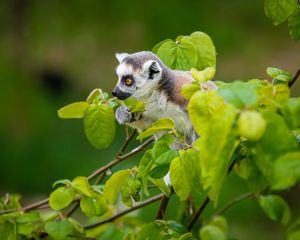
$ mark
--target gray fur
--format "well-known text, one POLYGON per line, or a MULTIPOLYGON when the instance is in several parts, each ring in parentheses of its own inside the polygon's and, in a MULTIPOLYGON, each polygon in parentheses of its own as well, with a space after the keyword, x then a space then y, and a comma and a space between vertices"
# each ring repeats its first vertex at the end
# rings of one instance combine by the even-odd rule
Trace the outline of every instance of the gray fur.
POLYGON ((130 107, 122 106, 121 106, 117 108, 115 114, 116 119, 120 125, 121 124, 130 123, 132 121, 133 117, 131 112, 130 111, 130 107))

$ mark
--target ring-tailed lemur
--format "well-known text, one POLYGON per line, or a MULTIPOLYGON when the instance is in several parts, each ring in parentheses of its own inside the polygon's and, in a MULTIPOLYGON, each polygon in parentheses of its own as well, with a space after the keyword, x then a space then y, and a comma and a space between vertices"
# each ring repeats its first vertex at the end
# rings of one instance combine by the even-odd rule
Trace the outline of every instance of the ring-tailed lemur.
MULTIPOLYGON (((172 70, 165 65, 153 52, 144 51, 131 54, 124 53, 120 54, 116 54, 119 64, 116 70, 118 77, 118 83, 112 92, 113 96, 123 100, 132 97, 145 103, 145 112, 138 114, 132 114, 129 108, 124 106, 118 107, 115 114, 117 121, 121 124, 128 123, 134 127, 143 130, 149 126, 158 119, 167 117, 174 120, 176 130, 185 135, 188 143, 192 143, 195 139, 195 134, 187 112, 187 107, 188 101, 181 94, 181 89, 183 85, 194 81, 190 72, 186 71, 172 70)), ((210 81, 201 86, 204 88, 216 88, 216 86, 210 81)))

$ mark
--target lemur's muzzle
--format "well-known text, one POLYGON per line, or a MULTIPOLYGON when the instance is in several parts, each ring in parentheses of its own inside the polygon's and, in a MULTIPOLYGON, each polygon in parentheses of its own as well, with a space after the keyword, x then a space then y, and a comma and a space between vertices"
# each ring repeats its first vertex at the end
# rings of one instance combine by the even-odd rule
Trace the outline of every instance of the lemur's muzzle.
POLYGON ((118 87, 115 87, 112 92, 112 95, 116 97, 121 100, 124 100, 130 97, 132 95, 129 93, 121 91, 118 87))

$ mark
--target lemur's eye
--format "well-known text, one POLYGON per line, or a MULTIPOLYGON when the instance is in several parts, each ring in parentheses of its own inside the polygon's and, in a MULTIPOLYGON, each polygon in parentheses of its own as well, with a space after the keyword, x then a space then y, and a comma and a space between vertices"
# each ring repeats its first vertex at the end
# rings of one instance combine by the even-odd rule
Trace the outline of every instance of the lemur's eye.
POLYGON ((125 80, 125 82, 127 86, 131 86, 133 82, 133 80, 128 78, 125 80))

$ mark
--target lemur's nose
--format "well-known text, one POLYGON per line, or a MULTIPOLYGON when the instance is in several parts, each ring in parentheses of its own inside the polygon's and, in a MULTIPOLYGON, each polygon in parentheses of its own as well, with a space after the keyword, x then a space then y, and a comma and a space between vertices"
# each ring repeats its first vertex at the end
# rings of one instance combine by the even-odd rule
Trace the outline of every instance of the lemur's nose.
POLYGON ((115 89, 112 91, 112 95, 115 97, 117 97, 117 91, 115 89))

